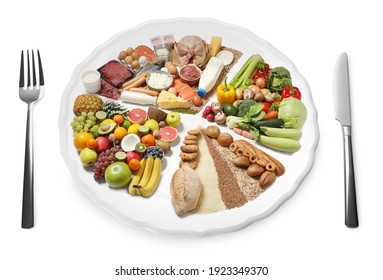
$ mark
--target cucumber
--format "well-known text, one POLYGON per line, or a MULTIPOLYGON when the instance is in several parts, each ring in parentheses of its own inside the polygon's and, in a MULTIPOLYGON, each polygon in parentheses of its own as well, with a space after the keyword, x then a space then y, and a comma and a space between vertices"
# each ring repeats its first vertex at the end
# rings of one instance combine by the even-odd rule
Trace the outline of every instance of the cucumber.
POLYGON ((265 135, 272 137, 288 138, 297 140, 301 138, 302 134, 302 133, 300 130, 296 129, 282 128, 278 128, 261 126, 260 128, 265 135))
POLYGON ((284 125, 284 121, 282 119, 278 119, 274 118, 276 119, 270 119, 257 121, 254 126, 258 128, 260 128, 262 126, 269 127, 280 128, 284 125))
POLYGON ((264 145, 270 148, 281 151, 293 153, 299 151, 301 147, 300 143, 297 140, 293 139, 286 138, 272 137, 261 135, 260 135, 258 139, 259 142, 264 145))

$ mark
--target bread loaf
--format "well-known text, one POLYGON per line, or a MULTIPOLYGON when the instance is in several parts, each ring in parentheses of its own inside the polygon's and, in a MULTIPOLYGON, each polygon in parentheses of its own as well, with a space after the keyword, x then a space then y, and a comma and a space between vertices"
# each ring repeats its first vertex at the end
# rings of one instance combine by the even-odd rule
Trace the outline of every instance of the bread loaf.
POLYGON ((198 202, 201 193, 202 185, 198 173, 187 165, 184 165, 174 173, 171 182, 171 199, 173 207, 178 216, 181 216, 188 212, 193 210, 196 206, 198 202))

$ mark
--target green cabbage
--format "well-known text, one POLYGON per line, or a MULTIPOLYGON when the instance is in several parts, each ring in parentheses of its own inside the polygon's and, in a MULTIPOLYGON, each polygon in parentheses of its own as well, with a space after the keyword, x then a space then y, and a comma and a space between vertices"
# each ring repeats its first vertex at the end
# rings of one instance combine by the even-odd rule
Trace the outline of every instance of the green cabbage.
POLYGON ((284 128, 301 128, 304 124, 307 118, 307 110, 304 104, 299 100, 295 98, 291 97, 283 99, 280 103, 279 109, 279 113, 278 117, 284 121, 284 128))
POLYGON ((268 87, 272 92, 276 92, 280 93, 286 86, 292 86, 292 81, 290 73, 287 69, 282 66, 280 66, 272 69, 269 74, 268 79, 268 87))

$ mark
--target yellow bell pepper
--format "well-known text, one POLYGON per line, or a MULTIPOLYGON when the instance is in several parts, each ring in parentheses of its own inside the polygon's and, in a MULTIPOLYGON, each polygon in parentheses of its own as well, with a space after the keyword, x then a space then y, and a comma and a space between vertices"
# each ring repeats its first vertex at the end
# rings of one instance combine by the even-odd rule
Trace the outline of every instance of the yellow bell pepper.
POLYGON ((219 103, 230 103, 230 104, 234 103, 236 95, 234 86, 230 84, 227 84, 227 78, 226 78, 224 83, 219 85, 217 89, 217 99, 219 103))

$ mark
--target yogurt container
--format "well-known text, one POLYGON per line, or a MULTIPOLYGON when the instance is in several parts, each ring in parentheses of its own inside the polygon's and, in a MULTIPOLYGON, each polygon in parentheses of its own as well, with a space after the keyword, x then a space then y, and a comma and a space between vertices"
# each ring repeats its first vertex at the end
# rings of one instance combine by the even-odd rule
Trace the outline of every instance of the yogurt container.
POLYGON ((82 81, 86 92, 89 93, 93 94, 98 92, 101 88, 100 79, 100 74, 98 71, 94 70, 90 70, 85 72, 81 75, 81 79, 82 81))

